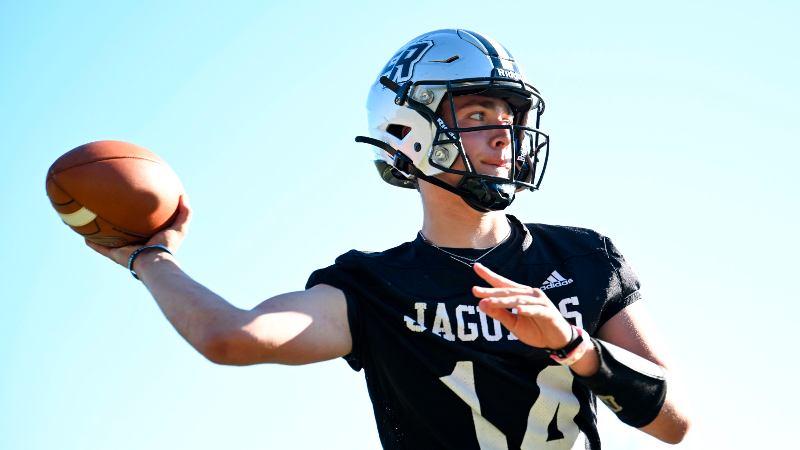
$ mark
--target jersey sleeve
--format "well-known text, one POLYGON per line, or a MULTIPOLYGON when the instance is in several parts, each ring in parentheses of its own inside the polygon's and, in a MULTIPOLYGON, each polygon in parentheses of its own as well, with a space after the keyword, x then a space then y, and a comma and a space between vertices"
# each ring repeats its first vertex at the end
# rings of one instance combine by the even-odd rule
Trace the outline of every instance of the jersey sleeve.
POLYGON ((326 284, 339 289, 344 293, 347 305, 347 313, 352 342, 351 353, 343 357, 354 371, 360 371, 363 366, 362 322, 360 309, 355 295, 357 283, 355 274, 359 263, 352 251, 338 257, 334 265, 314 271, 309 278, 304 288, 308 289, 319 284, 326 284))
POLYGON ((598 329, 614 316, 628 306, 641 298, 640 289, 640 282, 635 272, 609 238, 603 237, 606 255, 613 271, 612 280, 609 286, 608 298, 606 303, 603 307, 600 318, 598 329))

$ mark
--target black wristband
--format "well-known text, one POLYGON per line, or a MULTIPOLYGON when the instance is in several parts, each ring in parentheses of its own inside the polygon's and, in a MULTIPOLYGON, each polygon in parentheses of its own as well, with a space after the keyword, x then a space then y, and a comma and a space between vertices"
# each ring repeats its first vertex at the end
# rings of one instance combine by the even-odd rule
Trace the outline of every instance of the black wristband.
POLYGON ((169 248, 163 245, 152 245, 150 246, 143 247, 134 251, 130 256, 128 260, 128 268, 130 272, 135 279, 139 280, 137 274, 132 270, 134 260, 138 255, 144 251, 152 249, 159 249, 165 251, 171 255, 173 255, 169 248))
POLYGON ((570 341, 566 346, 560 349, 552 349, 544 348, 544 351, 550 355, 553 355, 560 359, 564 359, 570 353, 578 347, 584 339, 582 335, 578 333, 575 327, 571 325, 571 331, 572 335, 570 341))

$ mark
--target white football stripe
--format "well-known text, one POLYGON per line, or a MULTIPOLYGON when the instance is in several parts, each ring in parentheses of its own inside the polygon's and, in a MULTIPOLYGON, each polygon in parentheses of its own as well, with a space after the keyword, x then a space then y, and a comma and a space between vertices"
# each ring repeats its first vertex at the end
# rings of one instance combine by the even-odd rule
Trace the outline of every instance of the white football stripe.
POLYGON ((82 209, 70 214, 65 214, 59 213, 59 215, 64 222, 69 226, 78 227, 85 225, 93 221, 97 216, 96 214, 84 207, 80 208, 82 209))
POLYGON ((510 59, 510 55, 506 52, 505 48, 496 41, 490 37, 485 35, 482 35, 495 49, 499 57, 503 59, 510 59))

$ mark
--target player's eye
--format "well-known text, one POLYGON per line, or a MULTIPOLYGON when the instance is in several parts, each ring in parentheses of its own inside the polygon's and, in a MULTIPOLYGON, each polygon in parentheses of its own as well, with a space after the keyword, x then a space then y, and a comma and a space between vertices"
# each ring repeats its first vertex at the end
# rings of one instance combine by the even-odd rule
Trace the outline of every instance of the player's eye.
POLYGON ((482 112, 475 112, 467 116, 471 119, 479 121, 483 121, 485 117, 484 113, 482 112))

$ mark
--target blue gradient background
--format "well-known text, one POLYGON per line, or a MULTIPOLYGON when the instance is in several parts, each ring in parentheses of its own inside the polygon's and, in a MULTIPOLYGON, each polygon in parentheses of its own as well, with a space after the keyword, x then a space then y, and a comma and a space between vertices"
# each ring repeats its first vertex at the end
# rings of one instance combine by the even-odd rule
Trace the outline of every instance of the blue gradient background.
MULTIPOLYGON (((524 220, 593 228, 612 237, 640 275, 648 308, 675 355, 693 401, 695 425, 682 448, 775 448, 794 439, 799 395, 792 385, 798 370, 795 325, 800 310, 796 291, 798 199, 800 68, 800 5, 791 1, 637 2, 528 2, 518 5, 469 1, 437 3, 413 0, 402 3, 294 1, 290 3, 242 2, 5 2, 0 5, 0 211, 0 290, 0 449, 237 449, 292 448, 367 449, 380 447, 363 378, 340 360, 303 367, 220 367, 207 362, 176 334, 143 287, 124 270, 94 254, 53 212, 44 191, 46 169, 61 153, 87 142, 109 138, 133 142, 160 154, 180 175, 197 214, 178 257, 191 275, 239 307, 248 308, 273 295, 303 288, 307 275, 349 249, 381 250, 413 237, 421 222, 418 195, 381 183, 371 162, 371 149, 352 140, 366 129, 364 106, 368 86, 395 50, 414 36, 436 28, 459 27, 483 32, 507 46, 548 102, 542 125, 552 136, 552 156, 542 192, 522 194, 509 211, 524 220)), ((668 447, 623 425, 601 405, 600 421, 607 449, 656 449, 668 447)))

